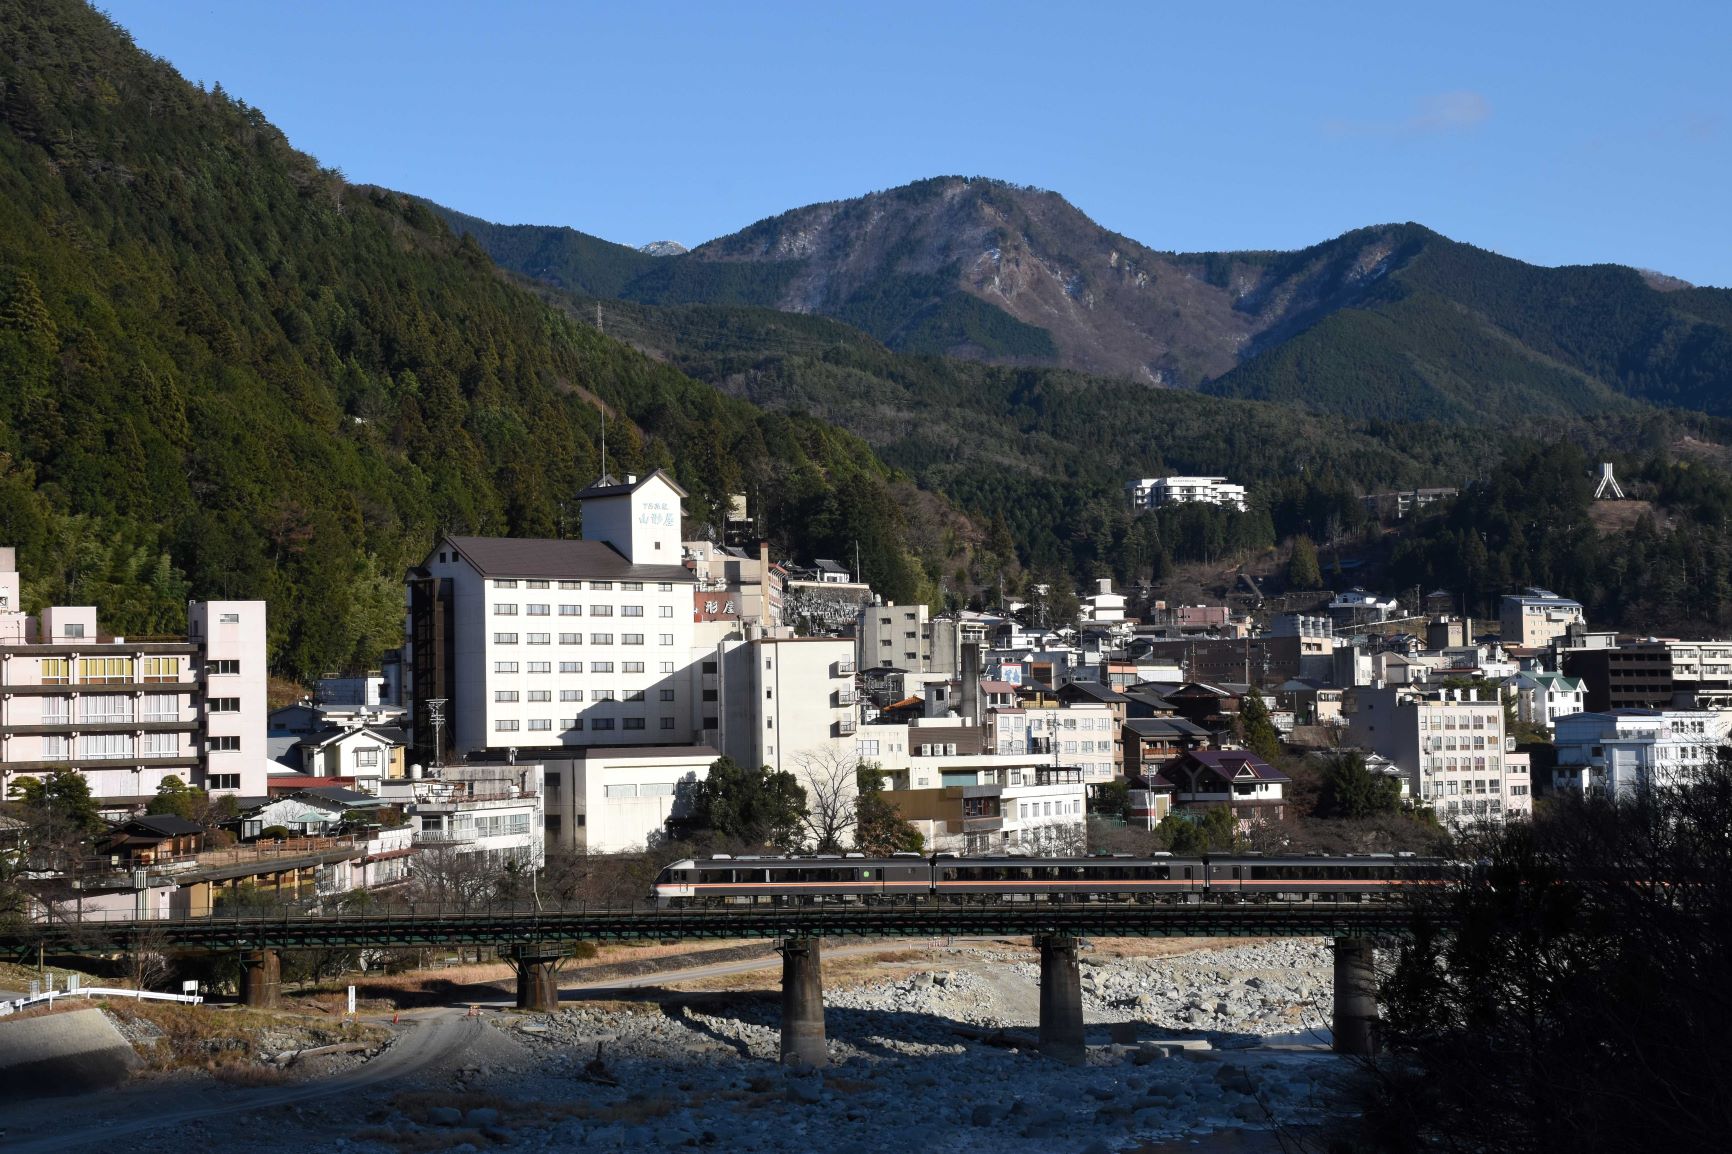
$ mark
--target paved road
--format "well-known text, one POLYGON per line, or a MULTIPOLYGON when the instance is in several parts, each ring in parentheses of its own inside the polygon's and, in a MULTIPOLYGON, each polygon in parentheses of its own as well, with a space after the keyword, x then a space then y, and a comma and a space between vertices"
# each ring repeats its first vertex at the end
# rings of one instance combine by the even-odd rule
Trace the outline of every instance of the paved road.
POLYGON ((54 1117, 52 1136, 11 1138, 0 1132, 0 1148, 8 1154, 50 1154, 90 1146, 143 1148, 133 1143, 116 1143, 116 1139, 179 1126, 202 1119, 245 1112, 261 1111, 343 1093, 414 1074, 444 1060, 456 1058, 485 1028, 482 1019, 468 1016, 462 1009, 445 1009, 417 1018, 383 1055, 347 1073, 288 1086, 254 1090, 214 1086, 188 1090, 173 1089, 151 1097, 168 1108, 144 1116, 92 1117, 77 1110, 76 1102, 92 1103, 92 1099, 71 1099, 34 1103, 33 1115, 54 1117), (60 1111, 63 1105, 74 1106, 69 1118, 60 1111))

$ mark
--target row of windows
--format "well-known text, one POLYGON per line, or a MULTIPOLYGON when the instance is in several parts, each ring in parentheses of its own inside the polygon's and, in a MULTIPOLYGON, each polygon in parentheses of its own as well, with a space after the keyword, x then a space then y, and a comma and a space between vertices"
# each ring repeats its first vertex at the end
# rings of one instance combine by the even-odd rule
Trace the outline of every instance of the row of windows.
MULTIPOLYGON (((616 720, 620 723, 619 728, 630 731, 646 729, 646 718, 627 717, 623 718, 570 718, 558 720, 557 727, 560 731, 581 731, 586 729, 586 720, 591 731, 606 731, 615 729, 616 720)), ((531 732, 552 732, 555 728, 554 719, 529 719, 521 728, 531 732)), ((501 733, 520 732, 520 721, 513 719, 502 719, 495 722, 495 731, 501 733)), ((659 729, 672 730, 676 728, 676 718, 662 716, 659 720, 659 729)))
MULTIPOLYGON (((516 633, 496 632, 493 636, 495 645, 513 645, 518 643, 520 635, 516 633)), ((619 645, 645 645, 645 635, 637 633, 619 634, 619 645)), ((611 645, 615 643, 615 635, 610 633, 593 633, 588 636, 592 645, 611 645)), ((547 645, 552 643, 552 635, 545 633, 528 633, 526 642, 531 645, 547 645)), ((583 635, 576 633, 561 633, 558 640, 561 645, 575 645, 583 643, 583 635)), ((658 645, 672 647, 675 643, 674 634, 658 634, 658 645)))
MULTIPOLYGON (((553 662, 532 661, 523 664, 523 669, 531 674, 553 673, 553 662)), ((494 667, 495 674, 514 674, 520 672, 520 663, 513 661, 497 661, 494 667)), ((584 672, 583 662, 561 661, 558 665, 558 672, 562 674, 580 674, 584 672)), ((611 661, 593 661, 588 664, 590 673, 614 673, 616 663, 611 661)), ((639 661, 618 662, 621 673, 646 673, 646 663, 639 661)), ((673 662, 661 662, 658 673, 669 674, 674 672, 673 662)))
MULTIPOLYGON (((553 699, 550 690, 530 690, 521 698, 531 703, 549 702, 553 699)), ((498 703, 514 703, 520 701, 520 692, 515 690, 495 690, 494 701, 498 703)), ((578 689, 561 689, 557 700, 564 702, 579 702, 584 700, 583 691, 578 689)), ((592 690, 592 701, 615 700, 615 692, 610 689, 592 690)), ((646 690, 626 690, 622 700, 631 701, 645 701, 646 690)), ((658 691, 660 701, 669 702, 675 701, 675 689, 663 688, 658 691)))
MULTIPOLYGON (((553 606, 548 603, 528 603, 522 606, 524 616, 544 617, 553 615, 553 606)), ((493 607, 493 616, 518 616, 520 607, 517 603, 496 603, 493 607)), ((619 617, 636 618, 645 616, 644 605, 622 605, 617 607, 619 617)), ((588 617, 611 617, 615 615, 615 605, 591 605, 588 609, 588 617)), ((558 615, 564 617, 584 615, 584 606, 577 604, 562 603, 558 605, 558 615)), ((674 607, 669 605, 658 606, 658 617, 672 619, 675 615, 674 607)))
MULTIPOLYGON (((521 581, 522 587, 530 589, 547 589, 551 587, 550 579, 531 579, 521 581)), ((577 580, 559 580, 556 584, 560 590, 580 590, 584 588, 584 582, 577 580)), ((592 581, 587 585, 591 591, 612 591, 616 587, 613 581, 592 581)), ((635 581, 623 581, 618 583, 618 588, 622 591, 631 592, 644 590, 644 583, 635 581)), ((520 584, 519 579, 495 579, 492 586, 497 589, 518 588, 520 584)), ((656 585, 659 592, 670 592, 674 589, 672 583, 663 582, 656 585)), ((441 560, 445 559, 442 553, 441 560)))

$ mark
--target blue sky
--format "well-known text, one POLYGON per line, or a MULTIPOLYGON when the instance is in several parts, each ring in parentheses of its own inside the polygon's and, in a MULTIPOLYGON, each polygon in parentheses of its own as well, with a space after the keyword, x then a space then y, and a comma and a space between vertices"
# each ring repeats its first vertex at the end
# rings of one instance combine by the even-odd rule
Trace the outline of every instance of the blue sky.
POLYGON ((666 238, 693 245, 789 208, 954 172, 1054 188, 1103 224, 1158 249, 1296 248, 1365 224, 1412 219, 1459 239, 1540 264, 1615 261, 1660 270, 1699 283, 1732 285, 1732 3, 1344 4, 762 3, 456 3, 445 0, 102 0, 144 49, 262 109, 300 147, 354 179, 411 191, 495 221, 564 224, 626 244, 666 238))

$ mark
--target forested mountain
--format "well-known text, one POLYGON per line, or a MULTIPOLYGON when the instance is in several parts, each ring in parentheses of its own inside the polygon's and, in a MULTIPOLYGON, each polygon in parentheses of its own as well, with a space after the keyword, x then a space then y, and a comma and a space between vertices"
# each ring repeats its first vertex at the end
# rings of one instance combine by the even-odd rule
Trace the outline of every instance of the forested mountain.
POLYGON ((567 229, 489 226, 452 214, 506 268, 587 294, 648 303, 757 305, 842 319, 898 350, 1076 370, 1364 417, 1481 422, 1628 411, 1631 399, 1732 415, 1732 291, 1683 287, 1621 266, 1541 268, 1479 250, 1409 223, 1361 229, 1297 252, 1161 253, 1101 228, 1057 194, 986 180, 949 177, 787 212, 674 257, 631 266, 613 249, 591 256, 599 242, 567 229))
POLYGON ((183 629, 186 596, 269 598, 274 667, 302 679, 369 660, 400 640, 401 576, 441 531, 565 535, 577 531, 575 493, 596 476, 603 412, 614 471, 666 465, 691 494, 692 532, 715 520, 732 490, 752 493, 787 553, 841 555, 857 541, 870 580, 904 600, 926 594, 929 580, 909 549, 904 507, 946 514, 941 502, 900 500, 898 482, 861 441, 795 413, 766 414, 569 319, 503 278, 474 241, 458 239, 418 201, 354 185, 292 148, 259 110, 189 83, 96 11, 74 0, 0 0, 0 542, 19 545, 28 603, 96 603, 109 628, 134 635, 183 629))

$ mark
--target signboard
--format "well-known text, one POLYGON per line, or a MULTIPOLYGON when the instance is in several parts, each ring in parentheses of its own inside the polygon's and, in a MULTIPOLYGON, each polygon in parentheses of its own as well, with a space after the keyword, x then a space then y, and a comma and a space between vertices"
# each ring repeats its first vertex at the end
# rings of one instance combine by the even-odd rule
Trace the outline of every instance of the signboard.
POLYGON ((353 1017, 356 1013, 356 987, 350 984, 347 988, 347 1014, 353 1017))
POLYGON ((698 621, 739 620, 741 597, 738 589, 722 589, 710 591, 694 591, 694 620, 698 621))
POLYGON ((197 980, 183 980, 181 984, 181 988, 183 995, 193 996, 198 994, 199 990, 199 984, 197 980))

